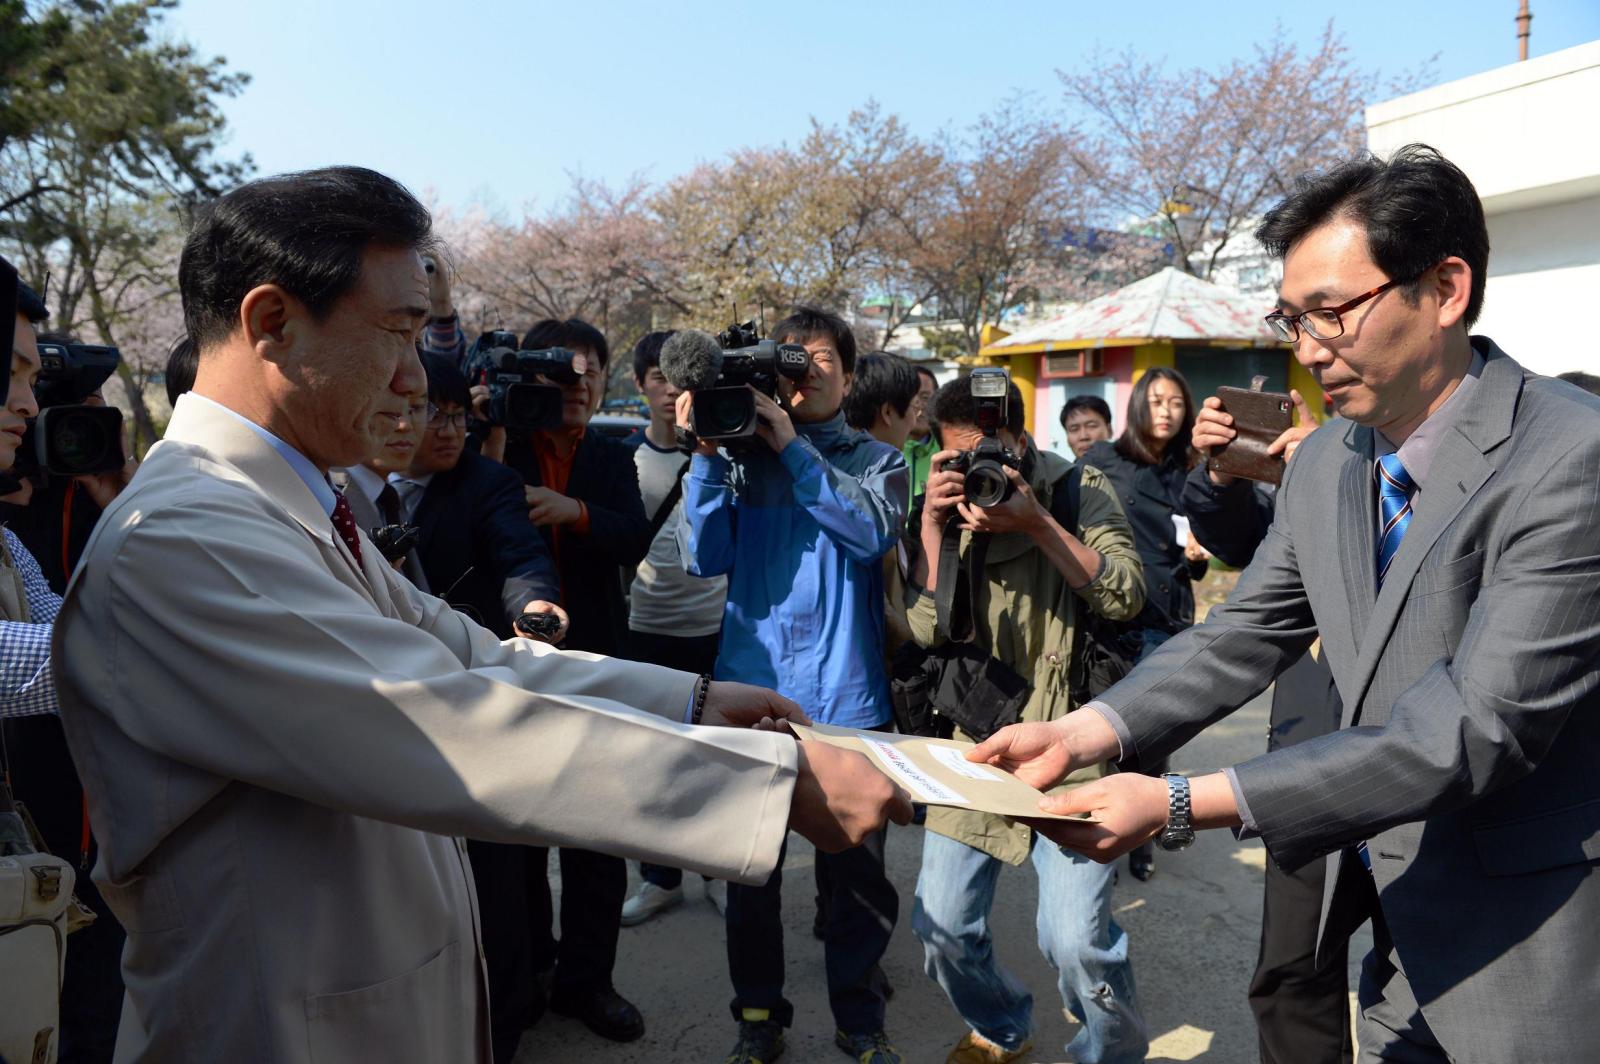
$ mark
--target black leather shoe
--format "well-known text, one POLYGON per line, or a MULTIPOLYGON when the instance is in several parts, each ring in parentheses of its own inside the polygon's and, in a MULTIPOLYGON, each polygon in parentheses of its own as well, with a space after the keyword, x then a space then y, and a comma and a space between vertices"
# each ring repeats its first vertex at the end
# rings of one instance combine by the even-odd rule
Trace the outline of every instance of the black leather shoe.
POLYGON ((585 993, 564 992, 558 989, 551 996, 550 1009, 561 1015, 577 1019, 602 1038, 621 1043, 637 1040, 645 1033, 644 1021, 638 1009, 608 985, 585 993))

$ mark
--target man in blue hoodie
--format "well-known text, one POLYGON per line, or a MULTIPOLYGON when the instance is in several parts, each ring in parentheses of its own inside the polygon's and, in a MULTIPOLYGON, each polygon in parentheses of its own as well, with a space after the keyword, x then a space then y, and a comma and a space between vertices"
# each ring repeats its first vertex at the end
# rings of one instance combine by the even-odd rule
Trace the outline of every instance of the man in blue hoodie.
MULTIPOLYGON (((855 368, 856 344, 848 324, 832 313, 802 306, 773 329, 773 340, 804 345, 812 363, 804 380, 780 385, 783 403, 757 392, 758 433, 725 451, 702 441, 684 480, 680 549, 689 573, 730 579, 715 677, 768 685, 800 703, 819 722, 861 729, 888 728, 892 716, 885 662, 882 557, 894 547, 905 520, 909 486, 907 465, 899 451, 847 426, 840 410, 855 368)), ((899 1064, 901 1058, 884 1035, 885 983, 878 965, 898 916, 898 895, 884 872, 884 832, 864 845, 837 855, 817 854, 815 871, 830 1000, 839 1047, 863 1064, 899 1064)), ((727 908, 728 950, 739 1039, 726 1064, 768 1064, 783 1051, 783 1030, 792 1024, 793 1007, 783 996, 784 971, 780 863, 767 884, 757 888, 729 885, 727 908)), ((678 424, 689 424, 693 394, 679 397, 678 424)))

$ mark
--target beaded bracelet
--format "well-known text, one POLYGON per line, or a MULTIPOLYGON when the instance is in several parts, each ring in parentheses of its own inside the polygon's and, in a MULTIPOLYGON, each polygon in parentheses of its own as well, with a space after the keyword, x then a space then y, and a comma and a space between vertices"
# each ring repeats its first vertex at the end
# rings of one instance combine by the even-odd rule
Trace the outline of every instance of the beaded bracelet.
POLYGON ((701 724, 712 676, 708 674, 702 674, 698 677, 690 723, 694 725, 701 724))

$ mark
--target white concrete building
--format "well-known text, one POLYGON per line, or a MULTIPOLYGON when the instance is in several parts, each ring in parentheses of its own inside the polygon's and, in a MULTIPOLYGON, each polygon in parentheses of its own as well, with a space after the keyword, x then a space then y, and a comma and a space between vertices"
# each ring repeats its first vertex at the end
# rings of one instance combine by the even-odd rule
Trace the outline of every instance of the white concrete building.
POLYGON ((1573 369, 1600 374, 1600 332, 1590 327, 1600 297, 1600 121, 1600 40, 1475 75, 1371 106, 1365 111, 1370 148, 1381 156, 1412 141, 1430 144, 1462 168, 1474 182, 1486 209, 1491 248, 1485 304, 1474 332, 1492 337, 1512 356, 1533 370, 1550 375, 1573 369))

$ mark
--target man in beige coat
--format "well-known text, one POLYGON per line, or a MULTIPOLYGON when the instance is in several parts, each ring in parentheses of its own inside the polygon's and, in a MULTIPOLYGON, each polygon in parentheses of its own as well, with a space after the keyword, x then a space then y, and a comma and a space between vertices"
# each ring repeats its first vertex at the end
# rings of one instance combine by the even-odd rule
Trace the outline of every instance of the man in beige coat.
POLYGON ((63 717, 102 850, 94 877, 129 934, 118 1061, 487 1061, 487 1007, 472 885, 462 836, 545 845, 578 844, 748 882, 765 881, 791 826, 827 849, 853 845, 888 818, 909 819, 909 805, 867 761, 798 747, 775 723, 800 711, 771 692, 736 684, 701 685, 693 675, 496 638, 398 576, 357 529, 326 473, 371 455, 426 385, 413 345, 427 318, 427 284, 419 253, 431 247, 429 215, 400 185, 367 170, 339 168, 252 182, 211 205, 188 238, 180 272, 187 328, 200 353, 195 391, 178 402, 166 437, 99 524, 56 624, 55 654, 63 717), (694 728, 681 722, 695 718, 753 728, 694 728))

